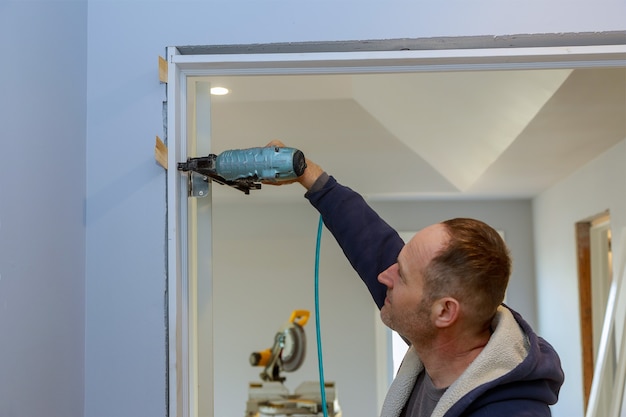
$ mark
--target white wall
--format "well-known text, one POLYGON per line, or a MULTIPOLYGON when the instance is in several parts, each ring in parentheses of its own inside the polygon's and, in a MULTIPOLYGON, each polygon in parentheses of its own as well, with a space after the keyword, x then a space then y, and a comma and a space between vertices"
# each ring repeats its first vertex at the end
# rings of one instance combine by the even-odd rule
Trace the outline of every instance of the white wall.
MULTIPOLYGON (((287 378, 285 385, 291 390, 304 381, 318 381, 317 353, 314 310, 314 265, 318 215, 303 198, 302 202, 285 205, 265 204, 222 205, 214 199, 214 287, 215 295, 213 313, 215 366, 215 416, 238 417, 244 414, 249 382, 258 382, 262 368, 252 368, 247 361, 251 352, 272 347, 276 333, 285 323, 294 309, 308 309, 312 315, 304 329, 307 336, 307 358, 298 372, 282 374, 287 378)), ((374 326, 373 318, 376 307, 327 230, 323 235, 320 258, 320 313, 326 381, 335 381, 344 415, 377 416, 374 326)))
POLYGON ((575 223, 605 210, 610 209, 613 242, 620 243, 626 224, 626 141, 622 141, 572 175, 543 193, 534 200, 533 207, 535 242, 535 256, 537 264, 537 296, 540 334, 550 341, 560 354, 566 378, 562 389, 559 403, 554 407, 554 416, 583 416, 582 358, 580 344, 578 279, 576 258, 575 223))
POLYGON ((85 196, 86 48, 87 1, 41 2, 1 1, 0 6, 0 38, 2 45, 0 88, 0 415, 4 417, 79 417, 83 415, 84 351, 84 296, 85 250, 84 203, 85 196))

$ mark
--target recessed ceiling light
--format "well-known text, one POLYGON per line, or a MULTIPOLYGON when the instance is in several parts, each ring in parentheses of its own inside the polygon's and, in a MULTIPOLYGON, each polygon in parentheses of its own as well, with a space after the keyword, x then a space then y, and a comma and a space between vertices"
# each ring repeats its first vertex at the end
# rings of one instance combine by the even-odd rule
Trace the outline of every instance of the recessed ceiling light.
POLYGON ((210 89, 210 93, 213 95, 225 95, 229 93, 229 91, 227 88, 221 87, 213 87, 210 89))

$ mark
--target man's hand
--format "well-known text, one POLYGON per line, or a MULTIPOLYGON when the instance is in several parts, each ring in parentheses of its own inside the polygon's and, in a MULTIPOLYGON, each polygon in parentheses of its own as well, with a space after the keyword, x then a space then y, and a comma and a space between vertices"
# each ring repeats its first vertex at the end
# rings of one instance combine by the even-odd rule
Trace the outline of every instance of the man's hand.
MULTIPOLYGON (((276 182, 268 181, 263 182, 264 184, 273 185, 280 185, 289 184, 294 182, 298 182, 304 187, 308 190, 312 187, 315 182, 324 171, 321 167, 308 159, 306 159, 307 166, 304 172, 301 176, 296 179, 289 181, 276 182)), ((265 146, 269 147, 285 147, 284 143, 278 140, 273 140, 265 146)))

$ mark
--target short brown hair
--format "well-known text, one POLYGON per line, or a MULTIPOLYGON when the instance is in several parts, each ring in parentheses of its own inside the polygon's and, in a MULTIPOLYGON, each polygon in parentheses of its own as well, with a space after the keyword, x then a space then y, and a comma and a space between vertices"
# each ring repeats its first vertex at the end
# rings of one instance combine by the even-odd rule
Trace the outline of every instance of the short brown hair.
POLYGON ((490 323, 498 307, 503 301, 511 270, 512 263, 509 250, 499 233, 490 226, 479 220, 464 218, 456 218, 442 222, 448 232, 449 240, 446 246, 431 260, 424 273, 427 294, 431 301, 446 296, 452 296, 468 307, 470 313, 469 317, 476 325, 485 326, 490 323))

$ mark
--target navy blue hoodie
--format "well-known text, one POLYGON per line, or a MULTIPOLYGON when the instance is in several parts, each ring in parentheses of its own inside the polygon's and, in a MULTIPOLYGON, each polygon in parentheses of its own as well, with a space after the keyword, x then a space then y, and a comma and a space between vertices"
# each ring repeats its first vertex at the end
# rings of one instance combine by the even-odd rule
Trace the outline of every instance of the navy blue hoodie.
MULTIPOLYGON (((520 315, 504 305, 499 308, 492 326, 494 331, 487 346, 456 382, 449 387, 433 412, 432 417, 458 417, 462 416, 483 417, 506 417, 551 416, 549 405, 556 403, 564 377, 559 358, 550 344, 536 334, 520 315)), ((380 273, 396 262, 398 255, 404 244, 398 233, 373 211, 359 194, 337 183, 335 179, 324 174, 305 196, 321 214, 325 225, 336 239, 350 263, 365 283, 378 307, 383 306, 387 288, 376 279, 380 273)), ((424 368, 414 349, 410 348, 389 391, 382 410, 382 417, 399 417, 414 387, 418 375, 424 368)))

